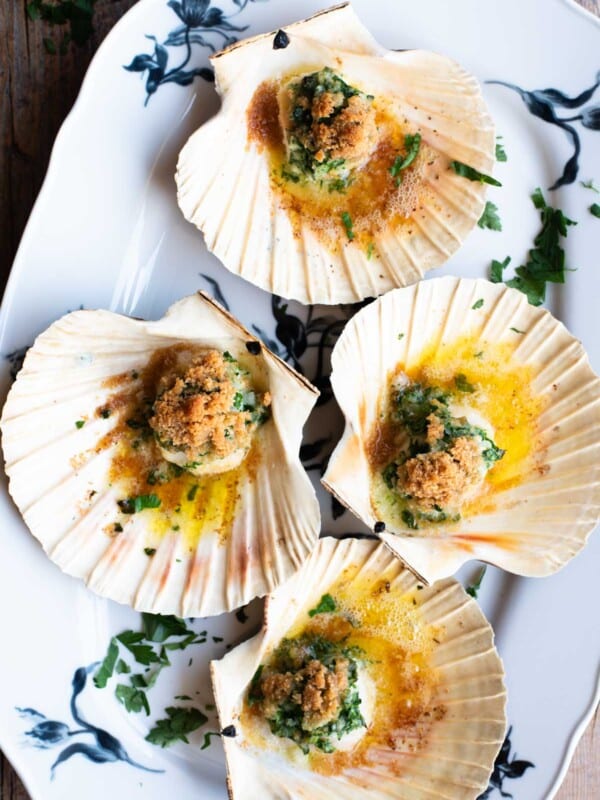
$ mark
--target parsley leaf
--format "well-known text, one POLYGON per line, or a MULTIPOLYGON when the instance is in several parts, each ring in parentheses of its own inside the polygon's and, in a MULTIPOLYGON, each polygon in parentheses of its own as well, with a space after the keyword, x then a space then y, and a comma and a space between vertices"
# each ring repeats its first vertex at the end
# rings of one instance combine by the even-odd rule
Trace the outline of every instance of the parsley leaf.
POLYGON ((161 503, 160 497, 153 493, 148 495, 139 495, 139 496, 118 501, 118 506, 124 514, 131 514, 138 513, 145 509, 152 509, 160 507, 161 503))
POLYGON ((346 211, 341 214, 341 219, 345 229, 348 240, 351 241, 354 239, 355 235, 353 231, 353 222, 349 213, 346 211))
POLYGON ((487 569, 487 566, 483 566, 480 572, 476 581, 472 584, 466 588, 466 592, 473 598, 477 598, 479 589, 481 588, 481 585, 487 569))
POLYGON ((93 679, 94 684, 97 688, 101 689, 106 687, 108 680, 112 677, 118 657, 119 653, 118 645, 115 638, 112 638, 106 655, 93 679))
POLYGON ((421 133, 409 134, 405 136, 404 144, 406 152, 404 156, 396 156, 393 164, 389 169, 390 174, 396 179, 396 185, 399 185, 402 179, 401 172, 413 163, 419 151, 421 143, 421 133))
POLYGON ((490 176, 480 172, 474 168, 459 161, 455 160, 450 162, 450 166, 456 174, 469 180, 484 183, 491 185, 500 187, 502 184, 494 178, 490 176))
POLYGON ((140 632, 126 631, 117 636, 116 639, 130 651, 138 663, 147 666, 154 663, 159 663, 159 657, 154 651, 151 645, 147 644, 140 644, 144 639, 144 634, 140 632))
POLYGON ((81 429, 85 424, 85 420, 77 420, 75 423, 75 425, 77 429, 81 429))
POLYGON ((127 711, 133 713, 140 713, 143 709, 148 716, 150 713, 150 709, 146 694, 143 690, 132 686, 128 686, 124 684, 118 684, 115 691, 115 695, 121 704, 122 703, 127 711))
MULTIPOLYGON (((540 212, 542 226, 534 241, 534 247, 529 250, 527 264, 517 267, 515 277, 505 282, 507 286, 514 288, 524 293, 532 305, 540 306, 545 300, 547 282, 565 283, 565 253, 561 245, 561 238, 567 237, 568 227, 577 223, 565 216, 561 210, 553 208, 547 205, 540 188, 534 191, 531 197, 533 204, 540 212)), ((502 282, 502 272, 510 262, 510 257, 503 262, 492 261, 491 278, 492 282, 502 282)))
POLYGON ((149 642, 162 643, 172 636, 187 636, 195 633, 188 628, 183 620, 173 615, 163 615, 147 613, 143 613, 142 616, 143 635, 149 642))
POLYGON ((467 379, 465 375, 461 373, 455 376, 455 385, 458 390, 464 393, 471 393, 475 392, 475 388, 467 379))
POLYGON ((145 738, 149 742, 163 748, 168 747, 178 741, 190 743, 186 735, 196 730, 208 721, 208 717, 203 712, 196 708, 168 707, 165 711, 167 718, 158 720, 145 738))
POLYGON ((502 230, 502 224, 498 214, 498 208, 493 202, 487 201, 483 212, 478 222, 478 226, 483 229, 487 228, 491 230, 500 231, 502 230))
POLYGON ((593 180, 588 180, 590 181, 580 181, 581 186, 587 189, 589 189, 595 192, 596 193, 600 194, 600 188, 596 187, 596 186, 593 180))
POLYGON ((472 310, 477 310, 484 306, 484 300, 483 298, 479 298, 472 306, 472 310))
POLYGON ((211 738, 214 737, 220 738, 221 736, 220 732, 214 731, 209 731, 204 734, 203 744, 202 744, 200 749, 203 750, 208 748, 211 744, 211 738))
MULTIPOLYGON (((501 142, 497 141, 496 143, 495 152, 496 160, 499 162, 507 162, 507 155, 504 146, 501 142)), ((497 139, 500 139, 504 137, 498 136, 497 139)))
POLYGON ((322 595, 322 596, 318 604, 313 608, 308 611, 308 615, 312 618, 318 614, 331 612, 335 611, 337 607, 334 599, 329 593, 322 595))
POLYGON ((590 213, 596 218, 600 218, 600 205, 596 203, 593 203, 589 208, 590 213))

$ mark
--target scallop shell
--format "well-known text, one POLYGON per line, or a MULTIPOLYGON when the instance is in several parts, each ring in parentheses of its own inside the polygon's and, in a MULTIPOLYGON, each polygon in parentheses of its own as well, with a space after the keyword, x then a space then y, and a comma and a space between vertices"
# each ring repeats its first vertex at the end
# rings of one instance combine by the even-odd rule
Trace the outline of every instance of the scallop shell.
POLYGON ((180 300, 159 321, 143 322, 105 311, 78 311, 64 316, 36 339, 10 392, 2 416, 3 447, 10 493, 29 527, 51 559, 66 573, 82 578, 94 592, 140 610, 189 616, 215 615, 238 607, 255 597, 266 594, 295 573, 312 550, 319 534, 320 516, 315 493, 298 457, 303 425, 319 392, 265 347, 211 298, 202 293, 180 300), (229 531, 224 535, 217 516, 210 519, 195 542, 190 537, 191 516, 182 517, 178 530, 158 528, 151 510, 120 517, 117 502, 124 492, 109 476, 111 461, 120 443, 111 440, 111 431, 118 423, 118 411, 106 420, 98 414, 117 384, 122 388, 122 375, 136 379, 154 351, 181 342, 212 346, 261 360, 272 396, 272 416, 256 433, 260 454, 252 476, 245 472, 237 485, 237 497, 227 495, 235 507, 229 531), (251 342, 263 354, 250 356, 245 344, 251 342), (122 533, 113 533, 117 518, 123 523, 122 533))
MULTIPOLYGON (((323 538, 299 573, 267 599, 263 631, 210 666, 221 727, 235 726, 235 738, 222 737, 227 761, 229 794, 232 800, 276 799, 334 800, 359 798, 417 800, 473 800, 487 787, 494 760, 504 737, 506 724, 503 667, 493 643, 493 632, 475 600, 468 597, 459 583, 451 578, 424 588, 382 544, 354 539, 339 540, 323 538), (388 581, 388 591, 398 592, 396 603, 409 606, 412 621, 428 636, 436 631, 428 661, 440 679, 432 702, 444 706, 433 724, 420 738, 406 728, 395 750, 388 746, 370 747, 366 754, 369 762, 346 768, 334 776, 314 773, 307 758, 280 750, 276 743, 286 741, 271 735, 269 750, 260 745, 245 724, 242 712, 245 695, 258 666, 264 662, 298 620, 308 620, 307 612, 345 571, 350 593, 357 587, 371 591, 388 581)), ((400 680, 393 691, 404 692, 400 680)))
POLYGON ((531 393, 540 410, 534 419, 530 467, 496 490, 488 507, 453 524, 442 524, 419 531, 388 524, 379 538, 428 582, 454 573, 466 561, 475 557, 520 575, 543 576, 556 572, 581 550, 600 516, 600 380, 594 375, 582 345, 546 310, 531 306, 521 292, 485 281, 444 277, 389 293, 358 313, 346 327, 332 354, 332 388, 347 420, 344 433, 333 454, 322 483, 372 529, 378 519, 373 510, 366 443, 376 419, 379 393, 395 365, 416 363, 424 352, 435 352, 472 336, 474 357, 490 343, 511 349, 510 362, 515 369, 531 376, 531 393))
POLYGON ((236 44, 212 57, 218 91, 224 100, 221 111, 192 135, 180 154, 176 176, 179 204, 185 217, 203 232, 207 246, 229 270, 270 292, 307 303, 351 303, 418 281, 428 269, 442 265, 456 250, 480 217, 484 206, 485 185, 459 177, 448 166, 453 159, 490 174, 494 163, 495 134, 476 79, 452 60, 429 51, 388 51, 377 43, 360 22, 347 3, 285 28, 290 45, 275 50, 272 32, 236 44), (247 112, 256 89, 262 82, 293 74, 305 74, 311 65, 316 69, 331 64, 352 85, 393 100, 393 106, 407 132, 420 132, 433 157, 422 175, 420 199, 408 220, 385 227, 372 243, 348 241, 341 224, 334 249, 318 238, 305 213, 293 223, 273 186, 268 155, 248 137, 247 112))

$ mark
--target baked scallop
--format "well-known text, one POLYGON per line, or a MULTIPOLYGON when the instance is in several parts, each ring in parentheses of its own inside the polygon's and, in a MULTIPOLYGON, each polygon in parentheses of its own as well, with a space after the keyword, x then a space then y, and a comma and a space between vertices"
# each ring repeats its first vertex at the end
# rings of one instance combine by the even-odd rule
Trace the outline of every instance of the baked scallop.
POLYGON ((207 246, 228 269, 270 292, 307 303, 355 302, 419 280, 428 269, 442 265, 454 252, 479 219, 484 205, 485 186, 482 180, 467 180, 454 170, 461 163, 485 175, 493 169, 495 148, 494 128, 483 101, 478 81, 452 60, 429 51, 389 51, 378 45, 346 3, 279 31, 243 41, 212 57, 216 84, 223 101, 221 111, 192 135, 180 154, 177 170, 178 201, 185 217, 203 231, 207 246))
POLYGON ((232 800, 332 800, 361 798, 415 800, 474 800, 485 789, 505 733, 505 693, 502 664, 493 644, 493 632, 478 606, 452 578, 425 588, 383 544, 365 540, 324 538, 296 576, 267 598, 263 630, 210 667, 227 761, 229 794, 232 800))
POLYGON ((323 483, 427 582, 452 574, 466 561, 474 557, 521 575, 542 576, 556 572, 581 550, 600 516, 600 380, 593 374, 583 348, 548 311, 530 306, 522 292, 485 281, 445 277, 392 292, 360 311, 346 327, 332 354, 332 388, 346 418, 345 431, 330 460, 323 483))
POLYGON ((82 578, 96 592, 140 610, 191 616, 207 616, 230 610, 269 592, 292 575, 309 555, 319 534, 320 517, 316 495, 298 458, 302 427, 319 393, 205 294, 196 294, 176 303, 160 321, 144 322, 105 311, 78 311, 63 317, 37 338, 8 396, 0 422, 10 493, 29 527, 54 562, 67 573, 82 578))

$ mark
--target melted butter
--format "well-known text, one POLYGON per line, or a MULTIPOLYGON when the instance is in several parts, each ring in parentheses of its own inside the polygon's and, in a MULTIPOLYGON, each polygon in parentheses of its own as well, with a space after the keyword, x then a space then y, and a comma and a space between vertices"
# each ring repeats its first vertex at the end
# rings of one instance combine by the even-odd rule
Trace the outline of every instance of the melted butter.
POLYGON ((413 234, 414 224, 411 219, 425 203, 435 201, 423 178, 426 173, 435 181, 441 169, 447 169, 448 161, 422 141, 419 153, 413 164, 402 172, 402 181, 397 184, 390 171, 396 156, 405 154, 404 139, 407 134, 415 134, 415 129, 399 119, 391 104, 381 97, 373 101, 379 140, 367 163, 353 174, 354 179, 343 192, 329 190, 327 186, 311 180, 295 183, 282 177, 286 162, 286 152, 279 114, 278 95, 280 88, 296 76, 320 69, 322 64, 315 69, 298 70, 277 82, 265 82, 257 88, 247 111, 248 138, 268 155, 272 190, 287 213, 297 238, 302 237, 302 228, 308 225, 317 238, 332 252, 337 252, 351 241, 369 254, 377 255, 375 240, 384 231, 401 229, 409 236, 413 234), (352 241, 341 218, 346 213, 352 223, 352 241))
MULTIPOLYGON (((365 671, 375 690, 374 703, 369 726, 358 744, 351 750, 326 754, 312 747, 307 760, 311 769, 325 775, 335 775, 362 766, 369 766, 376 750, 383 748, 391 752, 390 769, 400 772, 400 763, 395 762, 394 753, 402 754, 426 746, 431 726, 445 715, 445 708, 440 700, 440 677, 431 662, 434 648, 444 637, 443 630, 428 625, 423 619, 418 606, 420 592, 415 589, 406 593, 380 575, 359 573, 353 568, 345 571, 336 583, 324 590, 334 597, 337 608, 336 613, 320 614, 312 618, 303 615, 285 635, 289 638, 312 633, 336 641, 344 640, 344 646, 355 645, 363 649, 365 664, 359 668, 365 671)), ((294 760, 304 759, 298 747, 287 740, 264 733, 265 725, 256 706, 245 705, 240 718, 248 741, 260 747, 275 747, 285 756, 294 760)))
MULTIPOLYGON (((506 451, 503 458, 492 466, 476 496, 461 508, 462 517, 493 510, 495 494, 518 485, 535 469, 541 466, 536 462, 543 449, 538 432, 538 419, 547 402, 534 394, 531 388, 536 373, 531 365, 516 364, 512 357, 517 344, 485 342, 471 335, 447 344, 432 344, 424 349, 415 360, 407 364, 400 363, 390 376, 380 401, 383 419, 374 429, 367 448, 372 469, 376 472, 393 458, 389 443, 393 438, 394 425, 390 425, 387 411, 391 394, 391 384, 402 373, 411 381, 439 387, 450 392, 455 403, 471 408, 483 417, 493 429, 493 439, 497 446, 506 451), (457 375, 462 375, 477 390, 471 394, 457 391, 455 382, 457 375)), ((427 523, 420 523, 420 527, 426 527, 427 523)))

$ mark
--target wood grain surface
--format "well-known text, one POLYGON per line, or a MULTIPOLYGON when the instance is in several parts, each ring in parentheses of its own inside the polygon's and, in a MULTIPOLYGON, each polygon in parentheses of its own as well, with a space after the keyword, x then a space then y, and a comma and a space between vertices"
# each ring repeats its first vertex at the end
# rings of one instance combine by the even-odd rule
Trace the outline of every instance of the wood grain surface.
MULTIPOLYGON (((71 46, 65 55, 49 55, 42 40, 53 33, 43 23, 27 20, 26 0, 0 0, 0 139, 3 147, 0 153, 0 287, 4 286, 24 227, 43 179, 56 133, 75 100, 84 74, 93 54, 108 31, 124 12, 134 4, 134 0, 97 0, 95 8, 95 34, 89 43, 82 47, 71 46)), ((600 716, 598 712, 579 745, 564 783, 555 800, 600 800, 600 716)), ((0 755, 0 800, 28 800, 29 796, 8 762, 0 755)), ((580 4, 600 16, 600 0, 578 0, 580 4)))

